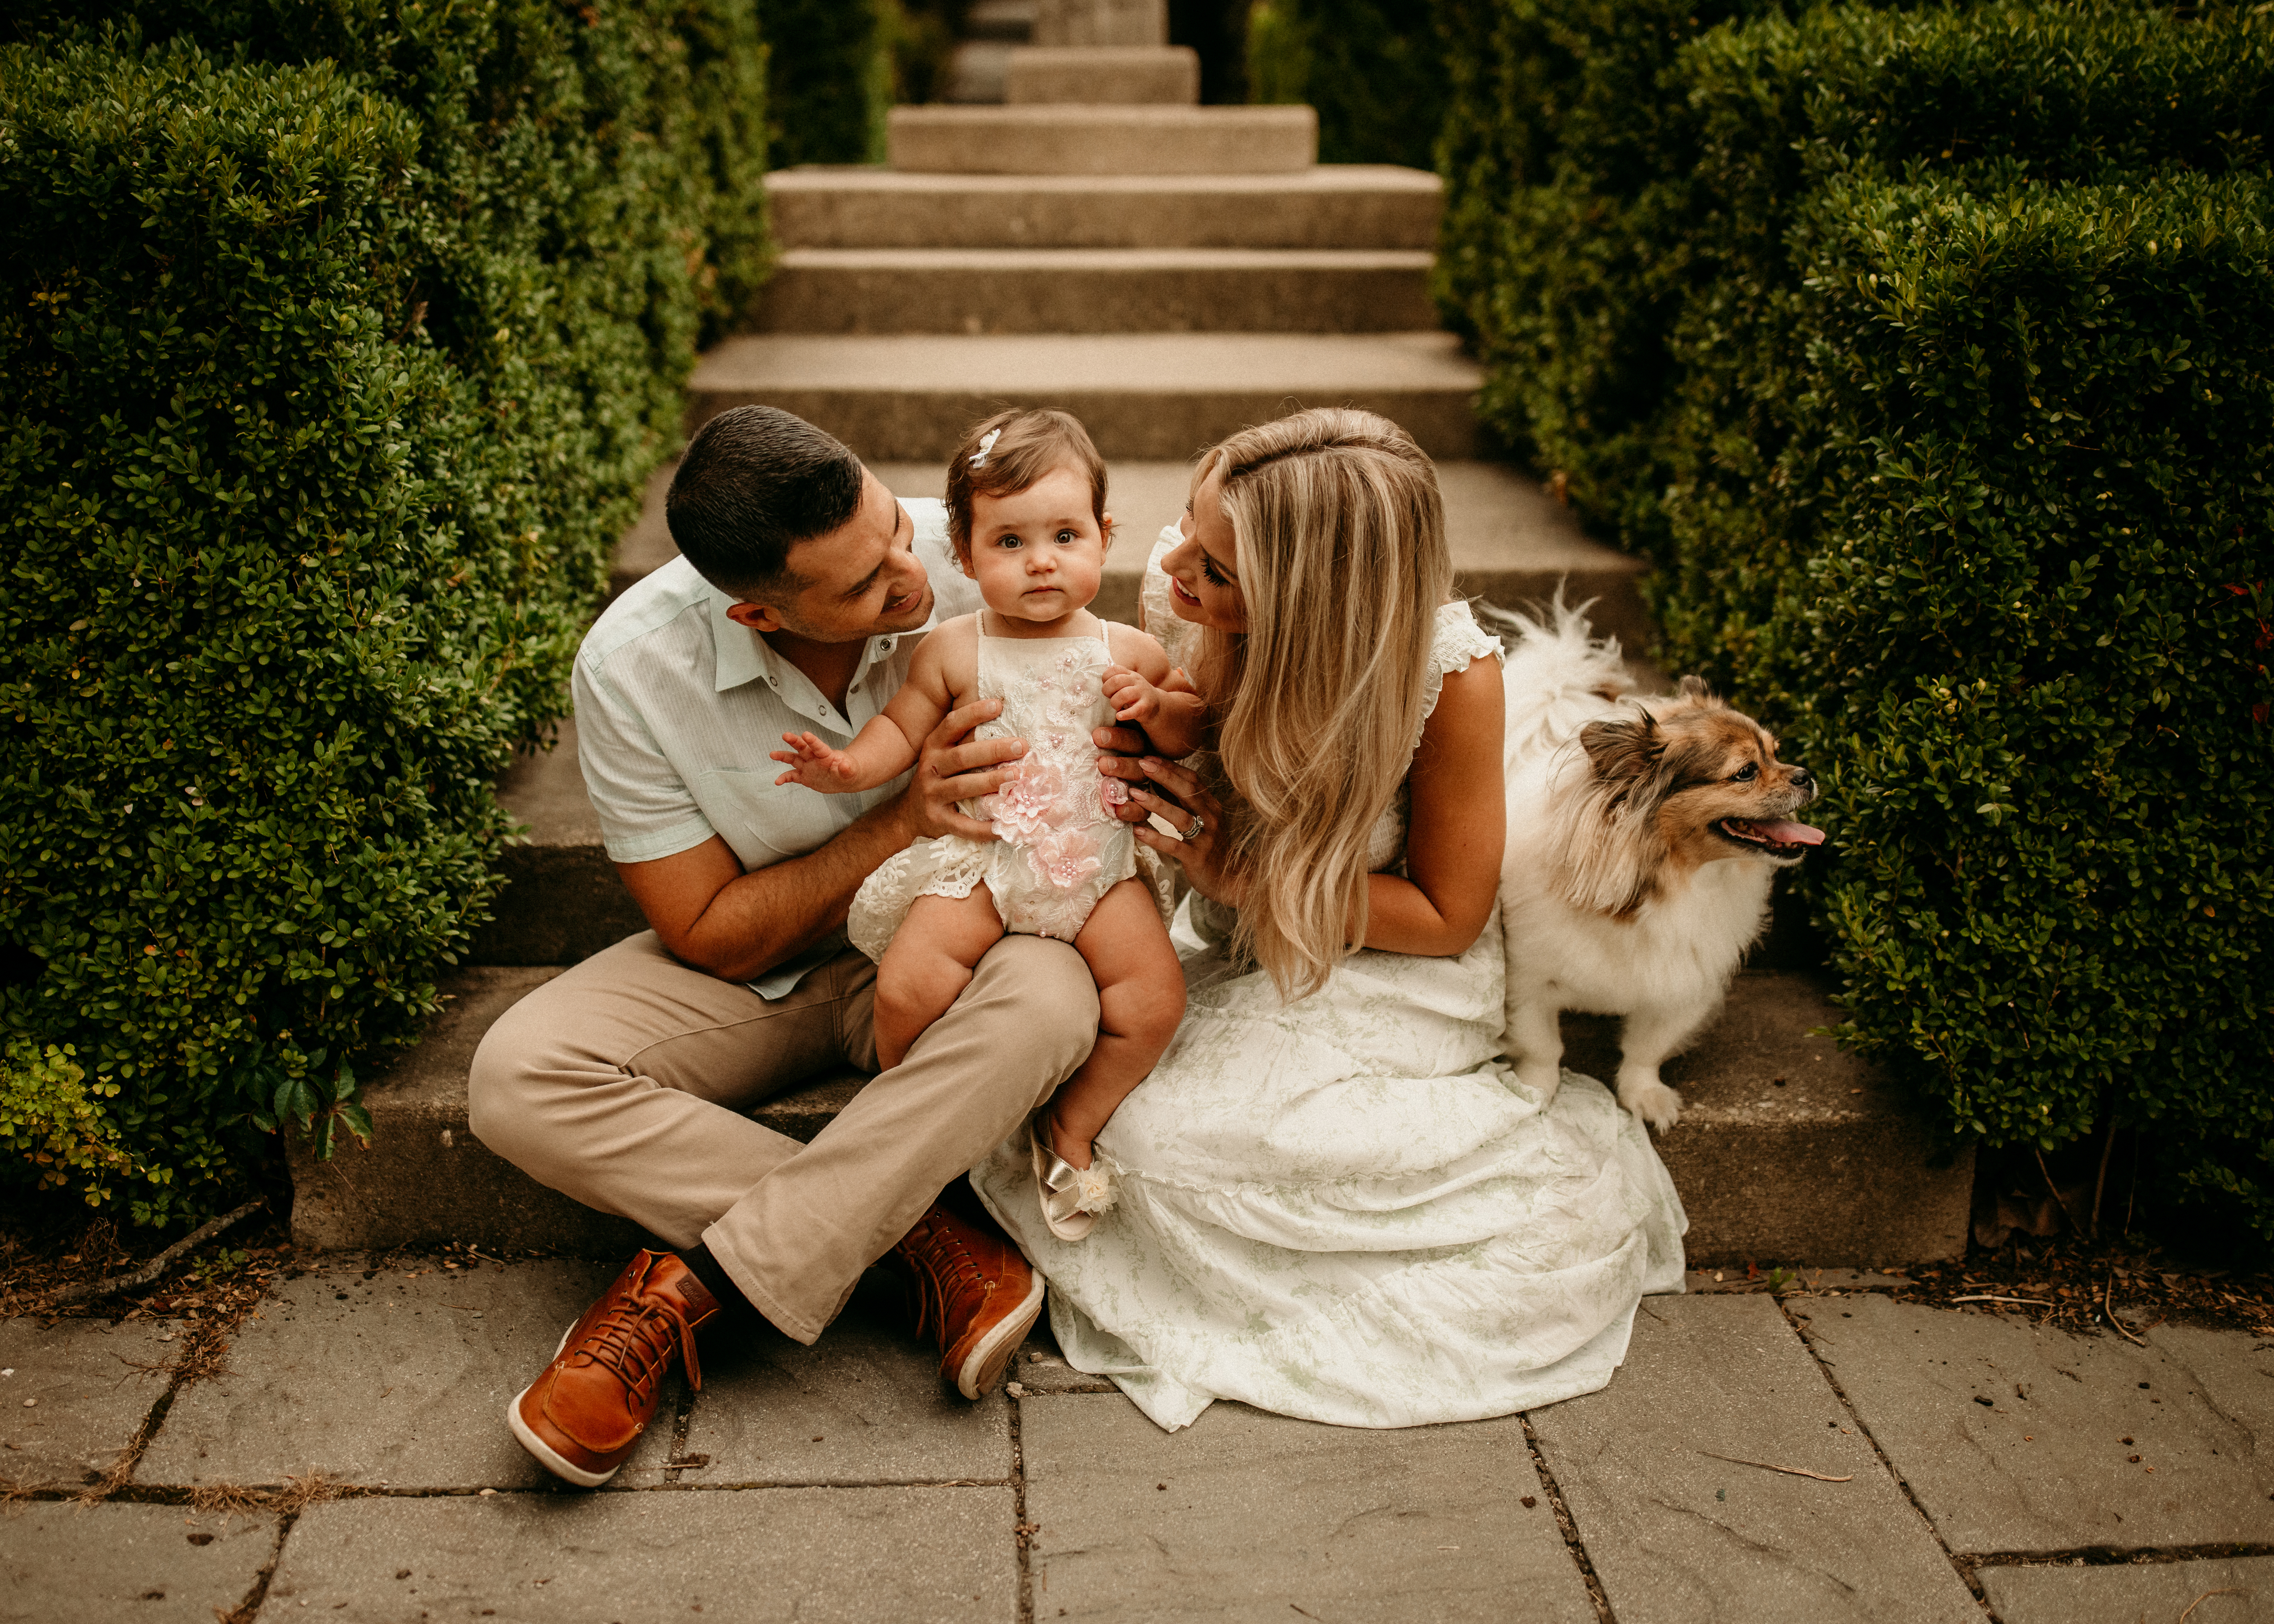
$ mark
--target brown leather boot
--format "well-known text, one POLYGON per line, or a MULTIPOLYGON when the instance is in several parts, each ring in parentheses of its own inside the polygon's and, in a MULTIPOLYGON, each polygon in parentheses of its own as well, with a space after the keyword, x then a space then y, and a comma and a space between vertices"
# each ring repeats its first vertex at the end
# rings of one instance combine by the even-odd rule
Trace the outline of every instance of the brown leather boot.
POLYGON ((936 1335, 943 1353, 941 1373, 966 1399, 977 1399, 1001 1382, 1013 1355, 1041 1312, 1046 1283, 991 1220, 982 1226, 936 1203, 882 1260, 902 1274, 916 1298, 917 1335, 936 1335))
POLYGON ((675 1356, 681 1360, 691 1387, 702 1387, 693 1330, 719 1312, 720 1304, 689 1268, 672 1253, 642 1251, 565 1335, 553 1358, 539 1377, 508 1405, 508 1420, 516 1437, 545 1468, 569 1482, 590 1488, 605 1483, 635 1448, 656 1413, 662 1376, 675 1356))

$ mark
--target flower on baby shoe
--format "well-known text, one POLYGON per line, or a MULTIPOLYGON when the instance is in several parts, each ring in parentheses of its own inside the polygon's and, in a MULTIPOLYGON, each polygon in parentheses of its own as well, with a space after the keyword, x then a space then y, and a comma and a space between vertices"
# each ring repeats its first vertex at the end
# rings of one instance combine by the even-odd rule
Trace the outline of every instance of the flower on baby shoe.
POLYGON ((1104 1213, 1118 1204, 1118 1192, 1109 1174, 1094 1162, 1091 1168, 1075 1170, 1076 1210, 1094 1214, 1104 1213))
POLYGON ((1044 836, 1028 847, 1028 859, 1041 880, 1062 891, 1070 891, 1103 867, 1094 839, 1084 829, 1062 829, 1044 836))

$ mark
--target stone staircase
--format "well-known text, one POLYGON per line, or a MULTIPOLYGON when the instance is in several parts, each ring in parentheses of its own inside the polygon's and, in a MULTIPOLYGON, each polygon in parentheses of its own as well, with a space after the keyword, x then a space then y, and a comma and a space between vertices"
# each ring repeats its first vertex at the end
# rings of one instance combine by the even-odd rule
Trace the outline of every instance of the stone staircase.
MULTIPOLYGON (((1058 405, 1082 417, 1111 466, 1110 505, 1122 527, 1098 613, 1131 620, 1150 537, 1182 512, 1192 457, 1217 438, 1300 404, 1359 404, 1396 418, 1438 460, 1461 591, 1498 604, 1592 597, 1597 625, 1638 646, 1647 632, 1635 562, 1591 542, 1536 485, 1486 460, 1470 404, 1480 374, 1434 323, 1425 289, 1440 196, 1434 175, 1381 166, 1316 166, 1310 109, 1032 102, 894 109, 888 169, 801 169, 769 177, 782 261, 746 334, 707 354, 689 382, 689 427, 738 403, 764 402, 794 411, 844 439, 901 495, 937 495, 947 455, 966 424, 1005 403, 1058 405)), ((442 1242, 615 1253, 636 1231, 537 1185, 475 1141, 466 1125, 466 1064, 486 1026, 520 995, 644 924, 604 855, 566 724, 556 749, 517 763, 499 790, 529 834, 506 854, 507 892, 424 1041, 367 1094, 379 1138, 319 1168, 296 1152, 294 1235, 304 1246, 380 1246, 442 1242)), ((1666 1071, 1691 1109, 1661 1148, 1690 1211, 1692 1261, 1880 1265, 1959 1255, 1964 1245, 1971 1156, 1943 1161, 1896 1090, 1814 1032, 1836 1016, 1806 974, 1759 968, 1741 978, 1719 1027, 1666 1071)), ((759 1117, 803 1139, 817 1132, 862 1080, 842 1076, 770 1102, 759 1117)), ((660 510, 666 469, 615 559, 618 590, 674 556, 660 510)), ((1616 1055, 1609 1022, 1569 1019, 1572 1066, 1608 1076, 1616 1055)), ((1011 52, 1011 85, 1093 82, 1045 49, 1011 52)), ((1133 56, 1120 86, 1183 83, 1139 47, 1105 42, 1133 56)))

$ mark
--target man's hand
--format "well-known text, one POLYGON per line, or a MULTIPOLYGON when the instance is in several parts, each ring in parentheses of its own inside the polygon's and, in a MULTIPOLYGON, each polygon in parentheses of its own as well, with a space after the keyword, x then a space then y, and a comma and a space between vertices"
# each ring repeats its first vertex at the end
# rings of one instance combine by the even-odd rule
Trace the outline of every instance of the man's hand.
POLYGON ((911 838, 957 835, 983 842, 997 838, 992 826, 966 816, 956 803, 991 794, 1010 775, 1005 765, 1026 755, 1028 746, 1016 737, 973 741, 968 736, 978 726, 998 716, 1003 706, 1000 699, 984 699, 949 712, 924 741, 912 785, 902 799, 911 838))
POLYGON ((775 781, 777 786, 794 781, 825 794, 847 793, 854 789, 858 774, 857 763, 849 753, 833 748, 809 732, 782 735, 788 750, 771 752, 771 759, 790 765, 775 781))

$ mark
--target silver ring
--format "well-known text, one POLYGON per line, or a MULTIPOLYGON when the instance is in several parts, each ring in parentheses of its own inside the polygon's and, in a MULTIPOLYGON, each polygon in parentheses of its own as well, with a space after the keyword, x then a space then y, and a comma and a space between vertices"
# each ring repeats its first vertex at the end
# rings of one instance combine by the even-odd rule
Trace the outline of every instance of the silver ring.
POLYGON ((1178 838, 1185 842, 1197 838, 1206 829, 1205 821, 1199 814, 1195 813, 1191 826, 1181 833, 1178 838))

